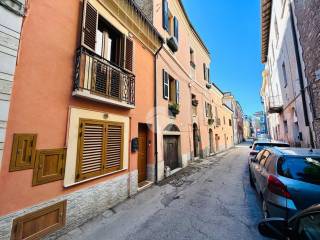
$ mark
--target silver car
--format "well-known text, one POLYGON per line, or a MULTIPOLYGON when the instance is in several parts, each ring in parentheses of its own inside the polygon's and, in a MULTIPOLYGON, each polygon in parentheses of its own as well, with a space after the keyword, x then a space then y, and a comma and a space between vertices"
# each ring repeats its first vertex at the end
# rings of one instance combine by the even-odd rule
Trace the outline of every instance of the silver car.
POLYGON ((251 150, 249 154, 249 161, 253 158, 255 158, 259 151, 260 151, 266 148, 271 147, 290 147, 290 145, 288 143, 284 142, 267 139, 263 139, 265 140, 258 140, 254 141, 252 145, 250 146, 251 150))
POLYGON ((281 217, 287 219, 291 217, 296 213, 314 204, 320 204, 320 150, 314 150, 298 148, 283 148, 276 147, 261 150, 256 157, 250 161, 249 166, 250 181, 251 185, 255 187, 262 200, 262 206, 265 217, 281 217))

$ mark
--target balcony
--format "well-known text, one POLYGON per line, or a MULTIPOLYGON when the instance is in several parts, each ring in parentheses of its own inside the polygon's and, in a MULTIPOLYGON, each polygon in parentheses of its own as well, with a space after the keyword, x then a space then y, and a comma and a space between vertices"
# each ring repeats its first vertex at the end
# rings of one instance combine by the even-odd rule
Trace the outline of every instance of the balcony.
POLYGON ((95 101, 109 104, 131 109, 135 107, 135 76, 130 72, 102 58, 98 55, 82 47, 76 51, 76 60, 74 84, 73 96, 83 97, 95 101))
POLYGON ((268 113, 272 114, 273 113, 281 113, 283 110, 283 104, 280 96, 270 96, 267 101, 267 105, 266 105, 268 113))

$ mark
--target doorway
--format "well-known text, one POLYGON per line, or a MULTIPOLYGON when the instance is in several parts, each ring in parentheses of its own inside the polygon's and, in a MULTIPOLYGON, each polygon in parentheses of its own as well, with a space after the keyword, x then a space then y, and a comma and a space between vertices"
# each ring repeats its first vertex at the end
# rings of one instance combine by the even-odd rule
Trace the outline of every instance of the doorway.
POLYGON ((171 170, 175 169, 179 167, 179 159, 178 150, 179 136, 164 136, 164 162, 166 167, 167 165, 170 169, 171 170))
POLYGON ((214 144, 213 133, 212 129, 209 129, 209 152, 210 154, 214 153, 214 144))
POLYGON ((215 138, 216 148, 216 152, 220 151, 219 150, 219 135, 217 134, 215 134, 215 138))
POLYGON ((194 123, 193 126, 193 136, 194 152, 194 157, 199 157, 199 132, 197 124, 194 123))
POLYGON ((139 148, 138 153, 138 181, 139 183, 145 181, 147 178, 147 141, 148 129, 146 125, 144 124, 139 124, 138 129, 138 144, 139 148))

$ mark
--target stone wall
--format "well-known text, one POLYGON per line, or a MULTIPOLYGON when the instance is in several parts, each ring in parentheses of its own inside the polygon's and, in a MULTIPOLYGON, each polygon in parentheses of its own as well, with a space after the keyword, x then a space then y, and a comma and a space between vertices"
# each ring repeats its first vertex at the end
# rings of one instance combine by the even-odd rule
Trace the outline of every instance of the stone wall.
MULTIPOLYGON (((118 203, 125 200, 128 196, 128 173, 118 177, 85 189, 66 195, 54 199, 7 215, 0 218, 0 240, 10 239, 12 224, 13 220, 16 218, 54 204, 67 199, 67 209, 66 226, 60 230, 47 237, 47 239, 55 239, 60 236, 65 234, 83 224, 90 219, 104 212, 118 203)), ((133 171, 130 178, 132 184, 131 189, 131 195, 137 190, 137 171, 133 171)))
POLYGON ((296 15, 298 31, 300 36, 300 42, 302 49, 302 53, 303 59, 305 66, 305 74, 307 78, 308 82, 310 86, 310 90, 313 103, 314 125, 315 137, 317 147, 320 147, 320 83, 320 79, 316 80, 316 71, 320 71, 320 13, 320 0, 295 0, 295 15, 296 15))

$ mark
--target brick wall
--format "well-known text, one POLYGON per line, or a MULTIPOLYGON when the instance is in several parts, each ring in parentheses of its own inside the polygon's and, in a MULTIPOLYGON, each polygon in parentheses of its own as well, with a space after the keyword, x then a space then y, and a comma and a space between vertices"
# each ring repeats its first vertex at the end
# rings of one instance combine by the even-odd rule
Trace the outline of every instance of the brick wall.
POLYGON ((315 72, 320 69, 320 13, 320 0, 295 0, 295 13, 297 20, 297 25, 300 36, 300 43, 302 48, 302 52, 303 58, 305 65, 305 73, 308 81, 310 85, 310 90, 313 103, 314 124, 314 128, 317 148, 320 146, 320 84, 320 80, 316 80, 316 76, 315 72))

